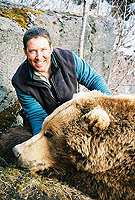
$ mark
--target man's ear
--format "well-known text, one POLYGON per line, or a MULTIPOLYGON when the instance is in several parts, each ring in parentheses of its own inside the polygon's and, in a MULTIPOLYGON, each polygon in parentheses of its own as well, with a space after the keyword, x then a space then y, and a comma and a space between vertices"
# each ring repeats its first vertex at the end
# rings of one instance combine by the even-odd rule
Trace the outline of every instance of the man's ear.
POLYGON ((53 51, 53 46, 52 43, 50 47, 51 51, 51 55, 53 51))
POLYGON ((24 53, 27 57, 27 50, 24 48, 23 49, 24 53))

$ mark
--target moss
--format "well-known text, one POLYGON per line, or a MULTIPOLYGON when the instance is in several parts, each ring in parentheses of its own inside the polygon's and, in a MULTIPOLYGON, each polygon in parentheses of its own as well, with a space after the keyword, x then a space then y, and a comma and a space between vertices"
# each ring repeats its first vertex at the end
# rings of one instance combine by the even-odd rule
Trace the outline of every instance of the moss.
POLYGON ((29 13, 38 14, 43 15, 44 14, 43 12, 34 10, 27 8, 22 7, 22 8, 17 7, 9 8, 9 9, 2 6, 0 6, 0 16, 5 17, 11 19, 16 22, 22 27, 25 29, 28 29, 28 24, 30 20, 29 13))
POLYGON ((40 24, 43 24, 44 23, 41 19, 40 22, 40 24))
POLYGON ((15 165, 11 165, 8 167, 4 168, 0 166, 0 199, 6 199, 4 200, 10 199, 14 199, 25 200, 23 199, 35 200, 39 199, 44 200, 72 200, 70 199, 79 200, 85 200, 85 199, 89 200, 92 198, 87 197, 80 192, 80 191, 73 188, 71 188, 67 185, 63 183, 56 178, 51 178, 39 175, 35 173, 31 173, 30 171, 19 169, 17 169, 15 165))
POLYGON ((17 114, 18 116, 18 111, 20 110, 20 106, 19 101, 16 101, 13 105, 5 109, 1 112, 0 113, 0 120, 1 118, 0 123, 0 127, 1 127, 0 129, 3 131, 11 126, 16 120, 17 114))

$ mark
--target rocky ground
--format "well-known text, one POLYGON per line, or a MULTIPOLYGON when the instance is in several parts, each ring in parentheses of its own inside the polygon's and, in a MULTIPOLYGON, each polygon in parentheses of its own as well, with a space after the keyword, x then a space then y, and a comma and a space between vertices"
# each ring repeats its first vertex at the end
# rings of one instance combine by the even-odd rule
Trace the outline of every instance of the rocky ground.
POLYGON ((45 200, 68 200, 66 199, 73 200, 91 200, 91 198, 81 193, 80 191, 70 187, 63 182, 59 181, 57 178, 49 178, 44 175, 34 174, 29 171, 24 170, 16 168, 16 166, 14 165, 10 165, 5 167, 0 166, 0 199, 5 200, 9 200, 14 199, 21 200, 25 199, 30 200, 38 200, 36 199, 45 200))

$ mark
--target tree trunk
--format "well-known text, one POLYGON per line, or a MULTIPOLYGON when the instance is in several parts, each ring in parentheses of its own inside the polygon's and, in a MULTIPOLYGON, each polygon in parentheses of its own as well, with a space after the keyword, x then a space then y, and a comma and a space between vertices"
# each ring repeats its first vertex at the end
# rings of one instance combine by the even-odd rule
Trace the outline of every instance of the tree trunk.
MULTIPOLYGON (((86 25, 88 13, 89 4, 89 0, 84 0, 83 14, 82 23, 82 28, 80 40, 80 48, 79 55, 83 60, 84 48, 84 39, 85 35, 86 25)), ((78 91, 83 91, 83 87, 79 85, 78 87, 78 91)))

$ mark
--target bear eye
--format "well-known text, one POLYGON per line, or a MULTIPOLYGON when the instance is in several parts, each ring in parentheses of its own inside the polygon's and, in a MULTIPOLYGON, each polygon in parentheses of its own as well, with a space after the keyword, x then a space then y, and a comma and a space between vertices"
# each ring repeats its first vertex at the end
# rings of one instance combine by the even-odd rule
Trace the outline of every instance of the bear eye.
POLYGON ((53 134, 50 132, 45 132, 44 135, 46 137, 49 139, 53 137, 53 134))

